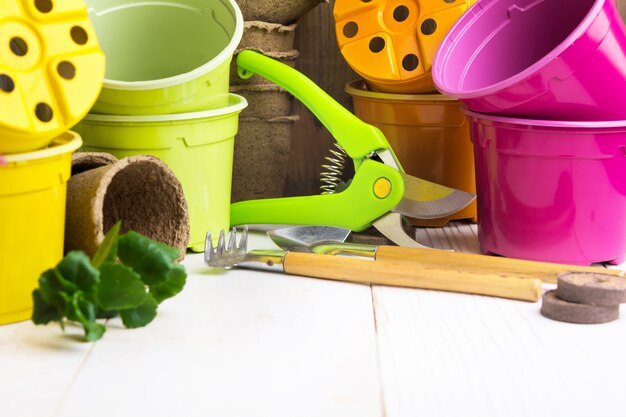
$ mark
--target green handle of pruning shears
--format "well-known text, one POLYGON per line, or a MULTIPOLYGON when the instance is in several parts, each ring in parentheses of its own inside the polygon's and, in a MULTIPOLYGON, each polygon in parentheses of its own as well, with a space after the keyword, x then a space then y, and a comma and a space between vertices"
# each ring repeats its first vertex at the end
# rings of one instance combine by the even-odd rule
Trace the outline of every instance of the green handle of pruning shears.
POLYGON ((359 160, 368 156, 374 151, 390 149, 390 146, 382 132, 377 128, 362 121, 337 102, 306 76, 294 69, 280 62, 253 51, 247 50, 240 52, 237 58, 238 71, 240 78, 248 78, 257 74, 284 88, 292 94, 308 108, 323 124, 351 158, 359 160))
POLYGON ((385 214, 401 200, 404 192, 403 182, 400 173, 393 168, 372 160, 365 159, 355 174, 350 185, 346 190, 335 194, 255 200, 239 202, 231 205, 231 226, 237 226, 245 224, 297 224, 334 226, 348 228, 358 232, 362 231, 370 227, 373 221, 385 214), (376 190, 376 184, 383 185, 384 194, 376 190), (389 190, 384 190, 385 182, 390 185, 394 185, 389 190))
POLYGON ((370 227, 373 221, 386 214, 400 202, 404 193, 404 181, 397 169, 368 158, 373 152, 387 150, 391 148, 383 134, 378 128, 363 122, 338 103, 312 81, 296 70, 273 59, 252 51, 243 51, 238 55, 237 62, 239 75, 245 79, 257 74, 284 88, 305 105, 320 120, 355 163, 355 175, 347 189, 339 193, 322 195, 243 201, 231 205, 231 226, 247 224, 301 224, 346 227, 356 231, 361 231, 370 227))

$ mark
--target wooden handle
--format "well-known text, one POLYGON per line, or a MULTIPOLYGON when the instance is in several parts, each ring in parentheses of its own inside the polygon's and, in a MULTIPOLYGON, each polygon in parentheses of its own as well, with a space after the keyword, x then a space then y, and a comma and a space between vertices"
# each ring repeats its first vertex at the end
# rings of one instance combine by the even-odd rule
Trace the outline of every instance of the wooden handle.
POLYGON ((446 267, 445 263, 436 267, 427 267, 423 268, 403 261, 387 260, 366 260, 335 256, 305 253, 289 252, 284 259, 284 270, 290 274, 315 277, 350 282, 439 290, 492 296, 529 301, 537 301, 541 295, 541 281, 537 279, 524 279, 505 277, 493 273, 479 274, 446 267))
POLYGON ((572 271, 603 273, 607 273, 619 276, 624 276, 624 271, 595 268, 522 260, 484 255, 414 248, 387 246, 379 246, 376 256, 377 260, 386 261, 406 262, 421 268, 429 268, 452 269, 477 274, 485 274, 521 278, 531 278, 540 279, 544 282, 555 284, 560 273, 572 271))

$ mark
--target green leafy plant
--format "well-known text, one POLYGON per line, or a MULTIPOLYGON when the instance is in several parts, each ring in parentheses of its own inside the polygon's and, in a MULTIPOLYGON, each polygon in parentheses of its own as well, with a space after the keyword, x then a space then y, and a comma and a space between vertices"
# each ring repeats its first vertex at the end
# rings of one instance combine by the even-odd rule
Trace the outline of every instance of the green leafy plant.
POLYGON ((119 236, 120 226, 118 222, 106 235, 96 254, 91 259, 82 251, 70 251, 55 268, 46 271, 39 277, 39 288, 33 291, 34 309, 32 320, 35 324, 47 324, 53 321, 58 321, 63 329, 67 320, 83 325, 86 341, 95 341, 102 337, 106 329, 97 319, 113 317, 119 315, 126 328, 138 328, 148 324, 156 317, 158 305, 163 301, 179 293, 184 287, 187 275, 183 266, 176 263, 179 253, 177 249, 152 240, 132 231, 119 236))

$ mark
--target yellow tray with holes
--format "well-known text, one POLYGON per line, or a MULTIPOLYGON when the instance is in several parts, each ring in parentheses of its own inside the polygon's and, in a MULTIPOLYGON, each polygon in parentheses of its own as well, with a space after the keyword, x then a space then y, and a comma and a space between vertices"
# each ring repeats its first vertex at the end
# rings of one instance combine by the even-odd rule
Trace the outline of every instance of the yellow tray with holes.
POLYGON ((101 89, 105 71, 105 59, 88 16, 85 4, 82 0, 5 0, 1 2, 0 13, 0 153, 13 153, 26 152, 45 147, 57 136, 73 126, 85 116, 95 101, 101 89))
POLYGON ((397 93, 428 93, 436 91, 431 75, 431 68, 435 53, 447 32, 475 0, 335 0, 334 15, 337 41, 342 54, 350 66, 367 81, 370 87, 382 92, 397 93))

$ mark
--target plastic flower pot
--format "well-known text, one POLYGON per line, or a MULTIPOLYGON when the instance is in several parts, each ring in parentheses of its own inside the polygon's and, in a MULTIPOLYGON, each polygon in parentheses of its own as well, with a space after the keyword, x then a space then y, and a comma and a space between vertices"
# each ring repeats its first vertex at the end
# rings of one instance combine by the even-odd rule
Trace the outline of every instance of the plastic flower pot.
POLYGON ((509 257, 572 264, 589 264, 597 262, 623 263, 626 253, 626 155, 626 121, 612 122, 563 122, 507 118, 468 112, 475 153, 479 226, 478 235, 482 251, 509 257))
POLYGON ((433 66, 433 78, 437 87, 441 92, 460 99, 473 111, 518 117, 557 120, 626 120, 626 37, 624 24, 616 9, 614 0, 482 0, 474 5, 454 26, 441 44, 433 66))
POLYGON ((29 153, 22 153, 5 156, 6 165, 0 166, 0 237, 0 325, 29 319, 33 309, 32 292, 37 287, 39 276, 46 270, 55 266, 63 258, 64 232, 67 182, 70 176, 71 164, 71 154, 81 146, 81 138, 73 132, 66 132, 54 139, 47 148, 29 153))
POLYGON ((336 0, 334 8, 335 31, 340 50, 349 65, 375 89, 382 92, 405 93, 427 93, 436 92, 431 75, 431 68, 436 51, 447 32, 457 20, 475 0, 398 0, 384 1, 336 0))
MULTIPOLYGON (((363 81, 354 81, 346 84, 346 90, 353 98, 354 112, 360 119, 381 129, 408 174, 454 188, 472 193, 476 192, 474 172, 474 162, 473 149, 469 134, 469 122, 461 110, 461 102, 439 94, 390 94, 370 91, 363 81)), ((449 217, 432 220, 409 219, 414 226, 444 226, 449 220, 468 219, 476 220, 476 202, 449 217)))
POLYGON ((191 112, 222 108, 228 105, 229 66, 234 52, 242 37, 243 31, 243 18, 240 10, 234 0, 188 0, 156 2, 143 0, 88 0, 89 13, 107 60, 107 67, 102 91, 91 113, 122 115, 148 115, 191 112))
POLYGON ((100 49, 93 27, 89 20, 85 4, 82 0, 51 1, 19 0, 9 0, 1 2, 0 15, 0 153, 22 153, 44 148, 57 137, 80 121, 89 111, 99 94, 105 72, 105 57, 100 49))

